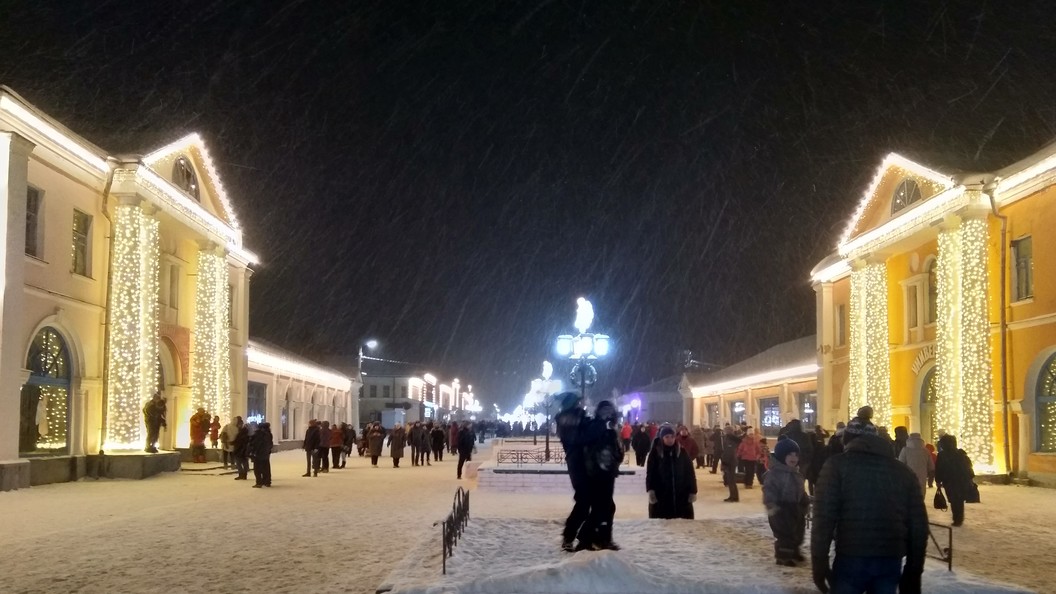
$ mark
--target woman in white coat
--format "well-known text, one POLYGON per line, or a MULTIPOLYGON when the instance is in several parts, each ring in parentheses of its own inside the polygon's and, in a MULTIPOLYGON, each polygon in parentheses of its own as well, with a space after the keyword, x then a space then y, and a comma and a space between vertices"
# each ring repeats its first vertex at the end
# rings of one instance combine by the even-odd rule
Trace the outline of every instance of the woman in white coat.
POLYGON ((905 446, 899 454, 898 460, 907 465, 914 473, 917 477, 921 487, 922 494, 926 491, 928 476, 932 475, 934 471, 934 465, 930 453, 925 449, 923 439, 919 433, 912 433, 908 438, 905 446))

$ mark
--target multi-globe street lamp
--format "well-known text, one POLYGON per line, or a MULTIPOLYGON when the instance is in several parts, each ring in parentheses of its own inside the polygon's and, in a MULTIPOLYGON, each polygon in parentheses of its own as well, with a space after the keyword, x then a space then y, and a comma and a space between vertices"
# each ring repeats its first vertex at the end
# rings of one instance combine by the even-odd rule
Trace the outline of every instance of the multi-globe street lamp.
POLYGON ((593 307, 587 299, 581 297, 577 301, 577 313, 574 325, 579 332, 576 336, 568 335, 558 335, 555 349, 558 355, 577 361, 570 374, 570 379, 573 385, 580 388, 582 400, 586 401, 586 388, 597 383, 597 372, 591 362, 605 356, 610 352, 610 337, 606 335, 588 332, 594 317, 593 307))

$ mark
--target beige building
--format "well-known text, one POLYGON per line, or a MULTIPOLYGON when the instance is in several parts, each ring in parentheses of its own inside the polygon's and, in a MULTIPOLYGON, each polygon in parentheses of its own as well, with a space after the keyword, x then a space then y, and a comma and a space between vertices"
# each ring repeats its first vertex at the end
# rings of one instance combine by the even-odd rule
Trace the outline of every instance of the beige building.
POLYGON ((249 267, 256 259, 244 246, 237 217, 203 141, 193 134, 144 156, 119 157, 98 148, 46 115, 4 86, 0 90, 0 198, 3 202, 3 283, 0 300, 0 490, 73 479, 84 476, 87 459, 103 450, 109 455, 144 450, 143 404, 158 390, 168 399, 167 429, 158 443, 164 450, 189 444, 188 418, 198 406, 223 419, 246 412, 249 267))

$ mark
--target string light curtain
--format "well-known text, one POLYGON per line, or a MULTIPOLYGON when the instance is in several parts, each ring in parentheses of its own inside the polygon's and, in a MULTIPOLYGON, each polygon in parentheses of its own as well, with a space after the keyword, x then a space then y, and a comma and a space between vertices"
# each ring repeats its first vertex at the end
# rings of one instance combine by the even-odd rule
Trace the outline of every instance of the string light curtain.
POLYGON ((138 203, 120 203, 115 208, 112 233, 113 253, 110 303, 109 374, 107 393, 107 417, 105 449, 130 449, 143 447, 144 431, 141 409, 143 405, 152 395, 157 385, 158 331, 158 316, 157 312, 159 255, 158 238, 158 221, 143 211, 138 203))
POLYGON ((211 415, 218 415, 225 420, 231 417, 230 386, 229 292, 226 257, 215 249, 204 249, 199 251, 196 296, 196 311, 194 341, 193 384, 194 408, 202 407, 211 415))
POLYGON ((887 272, 885 263, 872 263, 852 271, 850 308, 851 348, 850 392, 849 413, 853 415, 861 406, 870 405, 874 410, 873 422, 878 425, 890 426, 891 408, 887 294, 887 272))

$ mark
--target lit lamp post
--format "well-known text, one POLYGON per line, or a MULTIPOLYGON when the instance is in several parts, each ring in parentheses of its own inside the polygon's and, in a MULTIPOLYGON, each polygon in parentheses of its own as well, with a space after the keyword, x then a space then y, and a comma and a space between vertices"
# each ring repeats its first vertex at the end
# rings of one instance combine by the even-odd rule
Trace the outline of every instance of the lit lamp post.
POLYGON ((597 380, 597 372, 591 362, 607 355, 610 349, 610 339, 608 335, 591 333, 587 332, 594 318, 593 307, 589 301, 582 297, 577 300, 577 309, 576 320, 574 325, 579 332, 577 336, 567 335, 557 336, 556 349, 557 354, 577 362, 570 373, 570 379, 573 385, 580 388, 582 399, 586 402, 586 390, 588 386, 593 386, 597 380))

